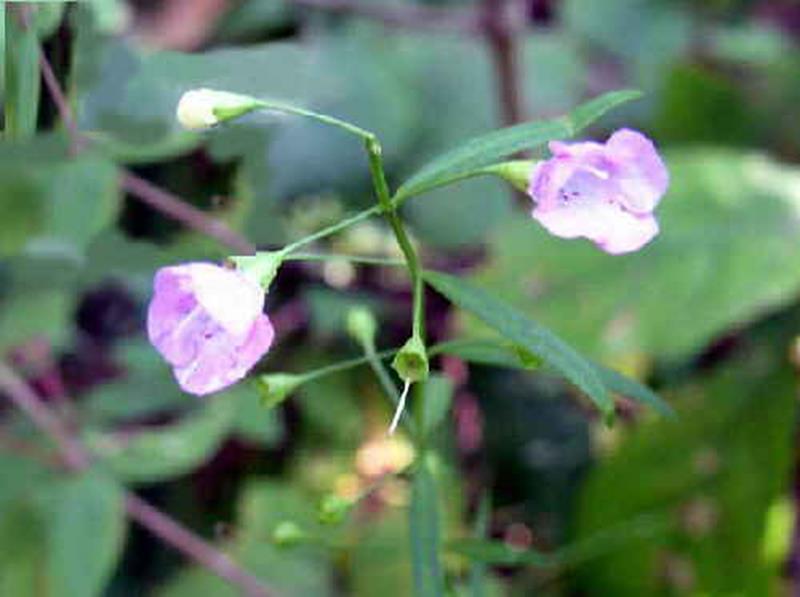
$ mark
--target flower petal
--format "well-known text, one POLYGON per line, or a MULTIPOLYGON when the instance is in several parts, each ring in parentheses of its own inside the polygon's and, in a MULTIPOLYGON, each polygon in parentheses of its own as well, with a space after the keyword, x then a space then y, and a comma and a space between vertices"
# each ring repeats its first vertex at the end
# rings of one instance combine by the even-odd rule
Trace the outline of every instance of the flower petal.
POLYGON ((668 188, 669 178, 667 169, 651 140, 639 132, 628 129, 621 129, 610 137, 606 145, 609 158, 617 165, 618 171, 614 179, 621 191, 620 202, 625 208, 634 213, 645 214, 652 212, 668 188))
POLYGON ((202 346, 197 359, 187 366, 175 367, 173 371, 176 379, 183 390, 194 395, 206 395, 223 389, 241 380, 269 349, 274 338, 274 330, 267 316, 261 313, 251 327, 244 341, 237 342, 233 336, 222 337, 202 346))
POLYGON ((585 237, 593 241, 602 249, 611 254, 619 254, 637 250, 646 244, 656 236, 659 230, 657 222, 653 216, 637 216, 626 211, 616 204, 602 201, 583 201, 548 209, 537 208, 532 213, 533 217, 543 225, 550 233, 563 238, 585 237))
POLYGON ((182 325, 197 307, 197 303, 191 291, 191 279, 185 266, 172 266, 159 269, 154 280, 154 295, 148 307, 147 320, 147 331, 149 340, 160 353, 173 365, 192 361, 196 352, 191 344, 185 344, 185 336, 176 336, 174 331, 182 329, 182 325))
POLYGON ((197 300, 212 318, 229 332, 237 336, 244 336, 262 312, 264 301, 264 292, 258 284, 236 271, 205 263, 194 263, 187 266, 190 271, 193 289, 197 300))
POLYGON ((537 204, 542 207, 555 206, 558 202, 559 193, 565 184, 572 176, 578 168, 579 164, 568 158, 556 157, 536 165, 531 174, 528 193, 537 204))

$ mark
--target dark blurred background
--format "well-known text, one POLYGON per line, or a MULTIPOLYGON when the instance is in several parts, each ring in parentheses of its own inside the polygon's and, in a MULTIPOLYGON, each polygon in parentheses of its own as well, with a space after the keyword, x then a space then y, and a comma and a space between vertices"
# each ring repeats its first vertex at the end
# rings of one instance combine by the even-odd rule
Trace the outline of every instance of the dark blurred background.
MULTIPOLYGON (((533 557, 515 564, 481 566, 454 552, 444 558, 452 595, 638 596, 647 595, 748 596, 800 594, 800 535, 796 535, 796 403, 800 320, 800 2, 792 0, 567 0, 414 2, 357 0, 96 0, 31 5, 31 25, 91 147, 76 155, 46 84, 19 75, 31 67, 14 12, 6 4, 4 106, 29 113, 28 127, 6 133, 0 146, 0 350, 86 441, 105 467, 147 499, 225 549, 285 595, 412 595, 406 520, 410 487, 402 474, 379 483, 341 525, 318 526, 313 512, 325 494, 351 498, 410 461, 412 448, 402 435, 386 438, 389 410, 369 370, 360 369, 308 385, 275 410, 262 409, 254 386, 243 384, 206 403, 181 394, 142 331, 153 271, 168 262, 222 258, 231 251, 157 210, 121 180, 123 169, 222 219, 261 248, 278 247, 372 203, 367 167, 358 143, 340 132, 291 117, 255 114, 204 135, 182 131, 173 117, 177 99, 189 88, 206 87, 289 101, 357 123, 380 135, 393 186, 433 156, 475 135, 513 122, 562 115, 587 98, 625 86, 642 89, 646 96, 609 114, 583 135, 601 139, 619 126, 638 128, 653 138, 667 159, 673 183, 659 210, 662 235, 637 255, 609 257, 586 242, 551 238, 529 218, 527 201, 496 181, 475 180, 410 200, 403 211, 428 265, 471 278, 521 309, 591 356, 649 384, 677 409, 673 422, 622 399, 617 424, 608 427, 577 392, 545 373, 472 365, 454 357, 438 358, 428 391, 452 406, 438 437, 445 539, 469 536, 478 526, 498 542, 557 555, 542 566, 533 557), (275 530, 288 523, 316 530, 312 541, 299 546, 276 546, 275 530)), ((0 428, 0 596, 236 595, 235 590, 180 557, 122 516, 94 485, 66 487, 46 462, 51 450, 19 414, 7 407, 0 428)), ((279 339, 260 371, 302 371, 360 354, 345 330, 345 314, 355 304, 369 304, 380 317, 379 347, 398 346, 409 332, 410 291, 403 271, 329 262, 286 264, 267 300, 279 339)), ((398 255, 388 228, 371 220, 318 249, 387 257, 398 255)), ((434 342, 481 329, 431 292, 427 317, 434 342)))

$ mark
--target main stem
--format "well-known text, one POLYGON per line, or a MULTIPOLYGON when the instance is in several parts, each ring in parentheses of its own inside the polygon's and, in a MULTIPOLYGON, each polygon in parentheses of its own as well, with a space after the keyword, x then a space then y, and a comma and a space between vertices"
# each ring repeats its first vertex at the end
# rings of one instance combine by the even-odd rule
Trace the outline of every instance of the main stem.
POLYGON ((379 143, 375 137, 371 135, 364 141, 369 157, 369 163, 374 187, 379 203, 384 215, 389 223, 404 256, 411 279, 413 292, 413 308, 412 331, 413 335, 418 337, 424 344, 425 340, 424 317, 424 290, 421 264, 417 253, 409 238, 397 211, 397 207, 393 204, 386 179, 382 161, 382 151, 379 143))

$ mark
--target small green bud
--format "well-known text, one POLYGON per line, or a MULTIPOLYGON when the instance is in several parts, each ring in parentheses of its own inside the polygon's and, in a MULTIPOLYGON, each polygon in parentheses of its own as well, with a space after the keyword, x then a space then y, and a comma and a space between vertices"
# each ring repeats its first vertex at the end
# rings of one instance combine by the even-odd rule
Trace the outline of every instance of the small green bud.
POLYGON ((426 349, 421 339, 417 335, 413 335, 405 344, 395 356, 392 366, 403 381, 414 382, 424 381, 429 376, 429 364, 426 349))
POLYGON ((286 255, 283 251, 263 251, 250 256, 232 256, 229 259, 241 273, 255 281, 267 292, 279 269, 286 255))
POLYGON ((350 309, 347 314, 346 323, 348 334, 357 342, 362 345, 369 345, 373 344, 377 330, 377 322, 371 310, 363 306, 358 306, 350 309))
POLYGON ((273 373, 259 376, 255 381, 261 396, 261 404, 266 408, 272 408, 278 405, 284 400, 305 381, 305 377, 301 375, 284 373, 273 373))
POLYGON ((531 174, 537 162, 529 160, 515 160, 494 165, 487 168, 485 172, 496 175, 504 179, 514 187, 523 192, 527 192, 529 187, 531 174))
POLYGON ((346 517, 353 505, 351 501, 334 494, 329 494, 323 498, 318 507, 318 519, 320 523, 331 525, 339 524, 346 517))
POLYGON ((176 117, 183 127, 190 130, 203 130, 216 125, 221 122, 232 119, 263 107, 263 102, 249 96, 233 93, 208 89, 194 89, 183 94, 179 101, 176 111, 176 117))
POLYGON ((272 535, 272 540, 274 544, 280 547, 290 547, 301 543, 307 539, 307 534, 295 523, 291 521, 282 521, 275 526, 272 535))
POLYGON ((512 348, 520 363, 524 368, 529 370, 536 369, 542 366, 543 362, 540 357, 522 346, 516 345, 512 345, 512 348))

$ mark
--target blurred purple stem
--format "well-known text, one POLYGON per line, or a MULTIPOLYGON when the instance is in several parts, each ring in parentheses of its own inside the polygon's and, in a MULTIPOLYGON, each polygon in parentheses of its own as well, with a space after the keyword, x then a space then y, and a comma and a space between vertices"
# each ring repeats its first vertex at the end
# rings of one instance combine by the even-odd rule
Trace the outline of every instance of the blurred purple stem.
MULTIPOLYGON (((125 506, 127 515, 156 536, 194 561, 240 589, 247 597, 270 597, 276 595, 257 578, 242 568, 228 556, 131 492, 125 492, 125 506)), ((15 371, 0 361, 0 390, 21 410, 27 414, 37 427, 55 443, 64 465, 68 470, 81 471, 91 466, 90 455, 84 446, 15 371)))

